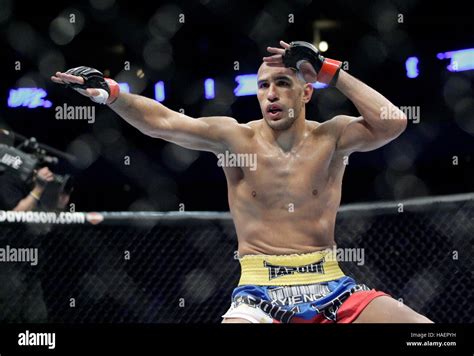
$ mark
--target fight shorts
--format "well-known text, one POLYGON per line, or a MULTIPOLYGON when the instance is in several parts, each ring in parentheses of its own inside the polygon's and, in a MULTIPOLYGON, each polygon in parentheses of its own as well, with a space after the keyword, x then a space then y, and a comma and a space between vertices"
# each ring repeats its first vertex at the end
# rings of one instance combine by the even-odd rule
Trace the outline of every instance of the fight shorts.
POLYGON ((387 294, 369 288, 363 284, 358 284, 351 278, 344 275, 332 250, 325 250, 312 253, 299 255, 247 255, 240 259, 242 273, 238 287, 233 290, 231 308, 221 317, 243 319, 253 323, 352 323, 367 305, 375 298, 387 294))

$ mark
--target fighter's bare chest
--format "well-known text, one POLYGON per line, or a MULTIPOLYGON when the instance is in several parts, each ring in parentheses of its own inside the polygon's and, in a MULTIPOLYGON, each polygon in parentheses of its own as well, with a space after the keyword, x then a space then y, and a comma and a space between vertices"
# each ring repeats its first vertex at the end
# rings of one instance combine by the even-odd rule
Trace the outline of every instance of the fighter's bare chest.
POLYGON ((321 141, 317 143, 309 142, 293 151, 285 152, 280 150, 257 146, 253 153, 255 153, 255 162, 254 169, 245 169, 242 187, 246 192, 259 201, 281 203, 287 200, 291 202, 303 201, 320 196, 327 184, 329 178, 332 174, 334 154, 334 145, 329 142, 321 141))

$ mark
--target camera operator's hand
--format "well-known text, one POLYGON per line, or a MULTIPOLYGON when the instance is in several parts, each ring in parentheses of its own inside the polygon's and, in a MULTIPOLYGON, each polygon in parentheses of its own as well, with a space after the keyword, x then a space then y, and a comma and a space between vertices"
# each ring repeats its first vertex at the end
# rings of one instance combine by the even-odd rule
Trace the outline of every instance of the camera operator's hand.
POLYGON ((35 184, 35 189, 37 188, 42 191, 43 191, 48 183, 53 181, 54 179, 54 174, 50 171, 48 167, 43 167, 36 172, 36 175, 34 180, 35 184))
POLYGON ((46 188, 47 184, 54 180, 54 174, 46 167, 44 167, 35 172, 36 174, 34 178, 34 187, 32 191, 15 206, 12 210, 17 211, 29 211, 33 210, 37 206, 40 201, 41 196, 46 188))

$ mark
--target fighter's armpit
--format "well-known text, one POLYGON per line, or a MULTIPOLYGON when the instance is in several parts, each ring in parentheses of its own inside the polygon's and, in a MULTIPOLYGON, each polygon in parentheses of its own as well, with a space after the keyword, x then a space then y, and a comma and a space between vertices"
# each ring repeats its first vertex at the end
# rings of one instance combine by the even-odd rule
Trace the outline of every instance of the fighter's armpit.
POLYGON ((327 121, 326 121, 319 125, 313 130, 313 134, 330 136, 334 141, 336 146, 345 129, 356 117, 349 116, 345 115, 338 115, 327 121))

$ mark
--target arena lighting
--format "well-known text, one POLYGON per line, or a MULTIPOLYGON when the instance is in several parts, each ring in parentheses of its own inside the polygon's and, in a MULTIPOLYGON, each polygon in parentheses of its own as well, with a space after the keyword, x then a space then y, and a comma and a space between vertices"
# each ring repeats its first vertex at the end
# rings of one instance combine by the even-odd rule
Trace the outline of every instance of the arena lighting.
POLYGON ((128 83, 122 82, 117 84, 119 85, 120 88, 120 91, 123 92, 130 93, 130 88, 128 83))
POLYGON ((325 52, 328 50, 328 46, 329 47, 327 42, 325 41, 321 41, 318 46, 318 47, 321 52, 325 52))
POLYGON ((237 86, 234 90, 234 94, 237 96, 242 96, 255 95, 257 92, 257 74, 248 74, 244 75, 240 75, 235 77, 235 81, 236 81, 238 85, 237 86))
POLYGON ((214 80, 211 78, 209 78, 204 81, 205 93, 205 98, 207 99, 211 99, 215 98, 215 89, 214 80))
MULTIPOLYGON (((42 88, 19 88, 15 89, 11 89, 8 98, 8 107, 14 108, 23 107, 30 108, 30 109, 39 107, 50 108, 52 105, 51 101, 43 99, 47 96, 46 90, 42 88)), ((238 75, 235 79, 237 86, 234 90, 234 94, 237 96, 241 96, 256 95, 257 91, 257 74, 248 74, 246 75, 238 75)), ((204 81, 205 97, 207 100, 215 98, 215 84, 214 79, 208 78, 204 81)), ((165 100, 165 85, 163 81, 160 81, 154 84, 155 100, 162 102, 165 100)), ((119 83, 120 89, 123 92, 130 93, 130 88, 129 84, 124 82, 119 83)), ((315 89, 320 89, 325 88, 329 85, 317 82, 312 84, 315 89)))
POLYGON ((13 108, 23 107, 28 108, 35 108, 39 107, 50 108, 52 105, 51 101, 45 100, 47 93, 44 89, 40 88, 19 88, 15 89, 10 89, 9 93, 7 106, 13 108))
MULTIPOLYGON (((52 105, 51 101, 45 99, 47 95, 46 89, 41 88, 17 88, 10 89, 7 102, 8 107, 13 108, 27 108, 31 109, 41 107, 49 109, 52 105)), ((450 51, 436 54, 439 60, 452 59, 446 68, 452 72, 457 72, 470 70, 474 69, 474 48, 471 48, 454 51, 450 51)), ((236 75, 235 79, 237 86, 234 90, 235 96, 243 96, 256 95, 257 91, 257 74, 236 75)), ((419 76, 419 72, 418 65, 420 60, 416 57, 408 57, 405 64, 407 78, 415 78, 419 76)), ((213 78, 208 78, 204 81, 205 99, 213 99, 215 96, 215 86, 213 78)), ((155 100, 161 102, 165 100, 165 89, 163 81, 159 81, 154 85, 155 93, 155 100)), ((130 93, 130 88, 128 83, 123 82, 118 84, 122 92, 130 93)), ((315 89, 327 88, 327 85, 317 82, 312 84, 315 89)))
POLYGON ((156 83, 154 87, 155 89, 155 100, 161 102, 165 100, 165 93, 164 82, 162 81, 160 81, 156 83))
POLYGON ((419 59, 416 57, 410 57, 406 60, 405 65, 407 76, 409 78, 414 78, 418 77, 419 73, 418 67, 419 59))
POLYGON ((464 49, 455 51, 451 51, 437 54, 437 58, 441 60, 446 59, 451 59, 450 63, 446 68, 452 72, 457 72, 470 70, 474 69, 474 48, 470 48, 468 49, 464 49))
MULTIPOLYGON (((241 75, 236 77, 235 80, 239 85, 234 89, 234 94, 237 96, 241 96, 256 95, 257 91, 257 74, 248 74, 246 75, 241 75)), ((321 83, 317 82, 312 84, 313 88, 318 89, 326 88, 328 85, 321 83)))
POLYGON ((328 85, 323 83, 317 82, 312 84, 313 88, 318 89, 322 89, 328 87, 328 85))

